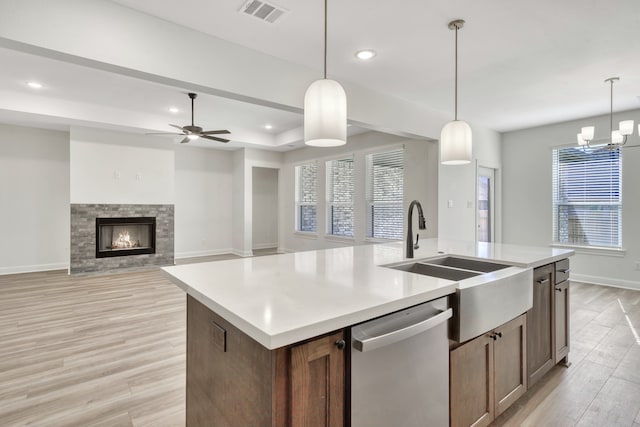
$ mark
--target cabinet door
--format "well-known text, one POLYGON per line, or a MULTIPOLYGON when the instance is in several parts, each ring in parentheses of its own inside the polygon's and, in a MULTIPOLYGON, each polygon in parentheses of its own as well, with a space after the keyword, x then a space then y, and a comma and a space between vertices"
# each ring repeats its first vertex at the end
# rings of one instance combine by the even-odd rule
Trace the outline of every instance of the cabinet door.
POLYGON ((555 285, 555 297, 554 301, 555 319, 555 364, 566 358, 569 352, 570 343, 569 332, 569 315, 570 311, 569 306, 570 291, 569 280, 565 280, 565 281, 555 285))
POLYGON ((554 297, 554 264, 550 264, 534 269, 533 298, 533 308, 527 312, 527 346, 528 386, 531 386, 553 367, 554 361, 554 344, 555 326, 553 321, 554 315, 553 301, 554 297))
POLYGON ((344 340, 344 331, 335 334, 319 338, 292 348, 291 353, 291 427, 313 426, 340 427, 344 425, 345 377, 345 350, 336 345, 337 341, 344 340))
POLYGON ((489 425, 494 420, 494 370, 493 339, 489 337, 489 334, 485 334, 455 349, 450 352, 450 416, 452 427, 465 427, 469 426, 480 427, 489 425))
POLYGON ((522 315, 494 330, 495 394, 495 416, 497 417, 527 391, 526 337, 526 315, 522 315))

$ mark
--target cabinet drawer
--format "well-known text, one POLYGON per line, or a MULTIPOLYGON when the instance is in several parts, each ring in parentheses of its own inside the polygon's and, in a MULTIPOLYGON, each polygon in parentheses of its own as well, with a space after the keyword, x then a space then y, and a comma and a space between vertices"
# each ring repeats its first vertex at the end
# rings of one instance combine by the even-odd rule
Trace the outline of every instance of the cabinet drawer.
POLYGON ((565 259, 555 263, 555 284, 558 284, 568 279, 569 279, 570 266, 569 259, 565 259))

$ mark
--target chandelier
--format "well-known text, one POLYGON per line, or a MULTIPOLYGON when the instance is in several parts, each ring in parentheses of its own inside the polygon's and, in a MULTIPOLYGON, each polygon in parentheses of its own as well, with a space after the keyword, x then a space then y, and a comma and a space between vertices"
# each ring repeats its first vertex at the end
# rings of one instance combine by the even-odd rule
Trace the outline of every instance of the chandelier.
MULTIPOLYGON (((621 79, 618 77, 612 77, 605 80, 605 83, 610 83, 610 131, 609 140, 604 147, 604 148, 612 150, 624 145, 627 141, 627 136, 633 134, 634 120, 624 120, 619 122, 619 128, 616 130, 613 129, 613 83, 621 79)), ((595 130, 595 126, 585 126, 587 127, 582 127, 581 132, 577 134, 577 140, 579 145, 585 147, 591 147, 591 142, 593 141, 595 130)), ((640 131, 640 124, 639 126, 639 133, 640 131)))

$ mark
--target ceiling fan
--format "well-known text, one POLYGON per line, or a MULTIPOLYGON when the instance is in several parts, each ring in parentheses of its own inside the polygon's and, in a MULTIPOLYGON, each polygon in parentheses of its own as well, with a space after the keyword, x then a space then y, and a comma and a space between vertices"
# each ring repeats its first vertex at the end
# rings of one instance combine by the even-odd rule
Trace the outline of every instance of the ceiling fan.
POLYGON ((229 134, 229 130, 212 130, 204 131, 202 127, 196 126, 194 124, 194 101, 197 96, 197 93, 188 93, 188 95, 191 100, 191 125, 181 126, 171 124, 169 125, 180 130, 182 132, 170 133, 166 132, 154 133, 148 133, 148 135, 157 134, 166 134, 183 135, 186 137, 179 142, 184 143, 201 138, 226 143, 230 140, 213 136, 211 135, 224 134, 229 134))

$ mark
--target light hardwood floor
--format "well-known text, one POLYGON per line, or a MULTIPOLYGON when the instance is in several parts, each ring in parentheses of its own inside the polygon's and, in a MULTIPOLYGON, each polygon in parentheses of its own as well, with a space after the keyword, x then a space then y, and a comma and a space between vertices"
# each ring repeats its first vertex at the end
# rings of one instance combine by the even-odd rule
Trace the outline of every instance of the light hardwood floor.
MULTIPOLYGON (((64 271, 0 276, 0 426, 32 425, 41 426, 184 426, 185 368, 185 295, 157 270, 150 271, 88 276, 68 276, 64 271)), ((556 367, 511 408, 494 422, 496 426, 640 426, 640 292, 575 283, 572 287, 572 331, 571 368, 556 367)))
POLYGON ((140 426, 145 425, 184 426, 185 370, 185 296, 183 291, 174 286, 156 269, 144 272, 86 276, 68 276, 65 271, 0 276, 0 426, 28 425, 47 426, 140 426))

